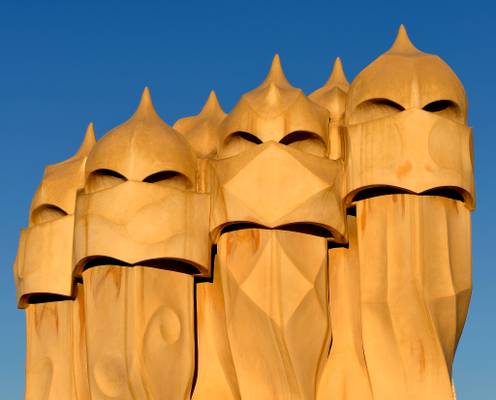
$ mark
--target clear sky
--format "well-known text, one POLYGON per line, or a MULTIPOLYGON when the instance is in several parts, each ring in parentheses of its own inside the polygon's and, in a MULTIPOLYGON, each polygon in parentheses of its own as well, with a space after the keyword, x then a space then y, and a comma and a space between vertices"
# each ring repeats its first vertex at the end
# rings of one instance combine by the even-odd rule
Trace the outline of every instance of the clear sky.
POLYGON ((393 2, 366 1, 278 2, 251 0, 221 3, 211 0, 197 3, 165 1, 158 3, 114 1, 82 2, 70 5, 63 2, 2 1, 0 7, 0 135, 3 150, 0 158, 2 222, 0 226, 0 316, 0 399, 21 399, 24 385, 24 314, 16 309, 12 265, 16 253, 19 229, 26 224, 31 198, 41 178, 44 166, 66 159, 76 151, 88 122, 93 121, 98 137, 130 116, 137 104, 143 87, 149 85, 157 111, 170 124, 180 117, 197 114, 211 89, 215 89, 225 110, 230 110, 241 94, 255 87, 263 80, 275 52, 279 51, 288 80, 308 93, 324 83, 336 56, 341 56, 349 80, 390 46, 400 23, 404 23, 415 45, 422 50, 439 55, 450 64, 465 85, 469 100, 469 122, 474 128, 477 195, 477 210, 473 215, 473 296, 468 320, 455 361, 455 380, 460 400, 482 400, 496 398, 496 318, 494 251, 496 244, 493 231, 496 220, 493 204, 496 194, 494 181, 496 160, 496 87, 496 59, 495 6, 488 2, 423 1, 393 2))

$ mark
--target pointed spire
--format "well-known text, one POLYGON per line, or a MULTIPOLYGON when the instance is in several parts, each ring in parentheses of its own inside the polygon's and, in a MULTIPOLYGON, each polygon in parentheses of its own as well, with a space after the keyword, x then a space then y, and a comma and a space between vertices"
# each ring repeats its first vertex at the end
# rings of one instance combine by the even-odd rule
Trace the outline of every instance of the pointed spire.
POLYGON ((422 54, 422 52, 415 47, 411 41, 405 27, 402 23, 399 28, 398 33, 394 42, 392 46, 385 54, 390 54, 410 56, 415 55, 422 54))
POLYGON ((132 118, 146 118, 157 114, 153 105, 149 88, 146 86, 143 91, 139 105, 132 118))
POLYGON ((247 101, 252 109, 257 113, 266 117, 273 117, 280 114, 289 107, 297 100, 299 96, 304 96, 302 91, 292 86, 288 81, 282 69, 280 58, 277 53, 273 59, 271 67, 265 79, 260 86, 247 93, 242 96, 243 101, 247 101))
POLYGON ((291 86, 286 77, 282 68, 281 62, 279 54, 276 53, 274 57, 268 74, 263 82, 261 86, 267 86, 272 83, 278 86, 282 87, 287 86, 291 87, 291 86))
POLYGON ((220 115, 225 116, 225 113, 222 108, 219 102, 216 94, 214 90, 211 90, 211 91, 206 102, 201 111, 198 115, 203 117, 210 116, 220 115))
POLYGON ((340 57, 337 57, 334 63, 332 71, 327 81, 324 86, 329 88, 336 87, 341 89, 346 92, 349 87, 349 83, 346 77, 340 57))
POLYGON ((226 114, 221 107, 215 92, 212 90, 209 95, 207 100, 199 114, 193 116, 182 118, 176 121, 173 128, 185 135, 197 130, 201 130, 200 136, 208 135, 208 129, 215 129, 220 122, 226 117, 226 114))
POLYGON ((87 127, 83 141, 74 157, 76 158, 83 157, 87 156, 96 142, 96 140, 94 130, 94 126, 92 122, 90 122, 87 127))

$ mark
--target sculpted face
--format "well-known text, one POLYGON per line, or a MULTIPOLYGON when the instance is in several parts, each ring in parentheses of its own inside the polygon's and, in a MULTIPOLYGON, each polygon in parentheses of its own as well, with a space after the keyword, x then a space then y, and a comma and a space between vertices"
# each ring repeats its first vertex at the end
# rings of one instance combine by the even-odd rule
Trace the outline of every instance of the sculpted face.
POLYGON ((84 185, 84 168, 87 154, 95 142, 92 124, 90 124, 81 147, 75 156, 61 163, 53 165, 47 167, 42 181, 32 201, 30 216, 29 227, 21 231, 19 247, 14 269, 16 282, 18 306, 25 307, 30 303, 43 299, 66 298, 72 296, 73 276, 72 260, 75 200, 77 192, 84 185))
POLYGON ((443 190, 448 196, 463 200, 472 208, 474 201, 471 130, 466 124, 467 104, 464 90, 456 75, 439 57, 420 52, 411 43, 402 28, 393 47, 362 71, 352 83, 347 100, 345 119, 347 130, 347 148, 350 155, 347 159, 347 203, 351 202, 361 192, 382 186, 401 191, 413 193, 428 193, 432 190, 443 190))
POLYGON ((130 120, 111 131, 100 140, 88 157, 85 186, 77 201, 75 240, 75 261, 78 275, 86 267, 111 260, 110 264, 143 265, 176 269, 193 273, 208 272, 210 259, 210 249, 208 229, 209 199, 207 195, 196 192, 196 159, 187 141, 178 133, 164 123, 154 111, 148 92, 145 91, 141 104, 130 120))
POLYGON ((260 87, 244 95, 236 106, 220 126, 218 157, 213 163, 218 186, 213 196, 214 206, 211 228, 215 236, 223 229, 233 224, 255 224, 263 227, 314 231, 320 235, 342 241, 345 235, 344 216, 340 199, 340 177, 342 170, 342 164, 328 159, 329 145, 328 124, 330 112, 307 99, 302 92, 289 84, 284 76, 277 56, 268 76, 260 87))

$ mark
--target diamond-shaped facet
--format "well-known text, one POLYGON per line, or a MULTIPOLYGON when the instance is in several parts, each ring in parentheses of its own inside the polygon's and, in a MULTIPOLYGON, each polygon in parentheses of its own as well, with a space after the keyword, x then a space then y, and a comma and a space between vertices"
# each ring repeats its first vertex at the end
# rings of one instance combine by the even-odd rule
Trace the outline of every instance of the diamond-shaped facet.
POLYGON ((250 274, 240 286, 241 290, 266 314, 279 326, 285 326, 305 297, 313 288, 313 283, 309 282, 306 278, 282 250, 273 231, 267 231, 266 238, 271 241, 265 248, 263 252, 252 265, 252 270, 250 274))
POLYGON ((284 149, 281 145, 275 144, 268 147, 257 155, 223 186, 225 190, 244 202, 249 209, 255 210, 260 219, 270 225, 289 213, 312 196, 328 187, 328 184, 309 170, 284 149))

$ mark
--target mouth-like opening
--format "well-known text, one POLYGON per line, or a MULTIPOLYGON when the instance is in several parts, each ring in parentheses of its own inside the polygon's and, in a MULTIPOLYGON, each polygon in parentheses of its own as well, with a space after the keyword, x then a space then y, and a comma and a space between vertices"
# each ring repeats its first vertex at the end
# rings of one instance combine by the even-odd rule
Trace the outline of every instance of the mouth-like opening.
POLYGON ((354 202, 376 197, 388 195, 399 194, 414 194, 416 193, 399 188, 391 186, 375 186, 373 187, 366 188, 358 192, 352 197, 351 202, 354 202))
POLYGON ((455 188, 451 187, 442 187, 438 188, 432 189, 420 193, 420 195, 427 196, 432 196, 443 197, 463 202, 465 202, 465 199, 463 195, 460 191, 455 188))
POLYGON ((220 234, 221 235, 229 232, 248 229, 271 229, 267 227, 259 224, 246 222, 237 222, 225 226, 221 229, 220 234))
POLYGON ((73 300, 73 298, 69 296, 60 295, 49 293, 45 293, 42 292, 38 293, 33 293, 22 296, 19 302, 19 307, 24 308, 31 304, 49 303, 51 302, 62 301, 73 300))
MULTIPOLYGON (((351 199, 351 203, 358 201, 381 196, 399 194, 406 194, 424 196, 429 196, 442 197, 462 202, 463 203, 470 203, 470 196, 462 189, 455 187, 440 187, 424 191, 420 193, 416 193, 408 190, 392 186, 374 186, 363 189, 354 194, 351 199)), ((348 209, 347 213, 350 215, 355 215, 350 213, 353 206, 352 204, 348 209)))
POLYGON ((201 273, 200 267, 184 260, 171 258, 161 258, 142 260, 135 263, 128 263, 121 260, 110 257, 100 256, 94 256, 82 261, 79 268, 83 272, 91 268, 99 266, 118 266, 131 268, 137 266, 141 266, 178 272, 190 275, 196 275, 201 273))
POLYGON ((329 229, 321 225, 316 224, 312 223, 294 223, 273 227, 269 227, 262 225, 254 223, 244 222, 237 222, 224 226, 219 234, 221 235, 229 232, 247 229, 259 229, 272 230, 270 229, 289 231, 301 233, 327 238, 334 238, 335 236, 333 232, 329 229))
POLYGON ((264 225, 256 224, 249 222, 236 222, 236 223, 227 225, 223 227, 220 233, 221 235, 228 232, 237 231, 244 229, 275 229, 283 231, 287 231, 303 233, 310 235, 318 236, 328 238, 335 237, 332 231, 320 225, 303 222, 297 222, 292 224, 282 225, 274 227, 269 227, 264 225))
POLYGON ((327 238, 334 238, 334 234, 331 230, 327 228, 317 224, 307 223, 293 223, 277 227, 276 229, 295 232, 307 234, 320 237, 327 238))

